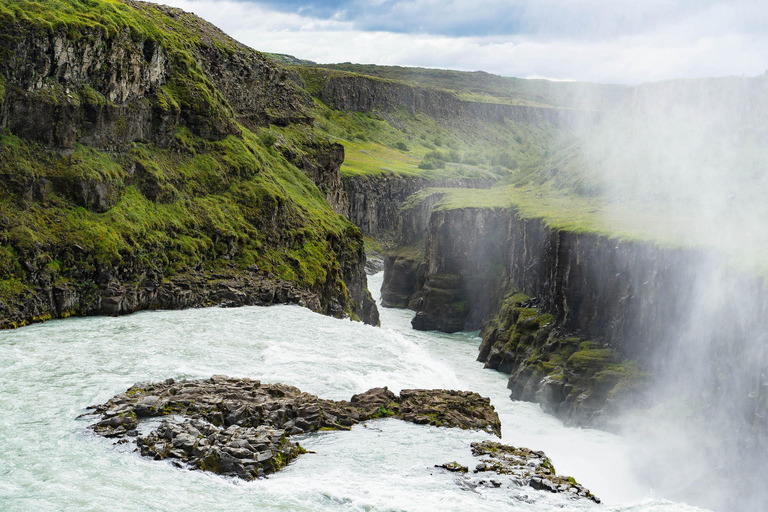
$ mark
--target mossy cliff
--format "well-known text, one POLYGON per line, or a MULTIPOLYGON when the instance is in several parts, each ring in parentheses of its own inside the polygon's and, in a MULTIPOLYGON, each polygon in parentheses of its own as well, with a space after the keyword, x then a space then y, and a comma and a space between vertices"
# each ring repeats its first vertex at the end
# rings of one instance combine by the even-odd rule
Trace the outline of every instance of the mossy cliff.
POLYGON ((594 110, 561 109, 544 106, 514 105, 500 102, 483 102, 464 99, 452 91, 395 80, 320 68, 301 68, 301 72, 313 92, 325 103, 339 110, 393 112, 404 108, 412 114, 422 113, 434 119, 470 122, 477 124, 507 120, 518 123, 541 124, 553 123, 562 126, 580 126, 591 125, 602 116, 594 110))
MULTIPOLYGON (((740 304, 716 300, 718 285, 706 282, 718 262, 713 254, 695 249, 665 248, 649 243, 618 240, 610 237, 562 230, 548 226, 542 219, 525 217, 514 209, 449 206, 450 190, 434 190, 413 197, 404 210, 403 234, 410 244, 387 256, 382 294, 385 304, 415 309, 414 328, 449 331, 483 328, 479 359, 488 367, 510 374, 509 386, 513 399, 536 400, 548 411, 574 424, 607 426, 619 407, 644 402, 652 375, 697 375, 695 387, 722 398, 728 385, 751 389, 761 361, 743 341, 760 331, 765 301, 760 281, 733 271, 725 280, 742 291, 740 304), (702 319, 702 301, 709 309, 702 319), (413 244, 420 227, 422 238, 413 244), (738 322, 717 321, 732 317, 738 322), (736 368, 750 368, 742 374, 736 368)), ((748 404, 763 395, 757 391, 750 393, 736 392, 740 404, 753 413, 766 405, 748 404)))
POLYGON ((361 231, 339 214, 346 209, 339 171, 344 151, 312 128, 312 100, 298 75, 237 42, 194 15, 163 6, 126 0, 0 1, 0 86, 0 183, 0 327, 14 327, 38 320, 84 314, 118 314, 146 308, 173 308, 225 303, 230 305, 293 302, 336 317, 349 316, 378 324, 378 314, 366 287, 361 231))
POLYGON ((423 86, 419 84, 303 65, 295 67, 322 111, 319 124, 334 139, 348 147, 349 158, 342 168, 343 185, 349 201, 348 216, 367 236, 389 239, 397 236, 398 211, 405 200, 414 193, 429 187, 487 188, 511 175, 527 172, 538 165, 561 135, 593 125, 603 114, 595 111, 469 101, 452 91, 423 86))

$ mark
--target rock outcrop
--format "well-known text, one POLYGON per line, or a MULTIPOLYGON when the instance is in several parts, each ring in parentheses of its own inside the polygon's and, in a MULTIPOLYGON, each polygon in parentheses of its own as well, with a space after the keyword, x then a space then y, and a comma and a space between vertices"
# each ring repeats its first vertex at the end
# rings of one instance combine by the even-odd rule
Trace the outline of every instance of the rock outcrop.
POLYGON ((127 437, 134 437, 141 454, 158 460, 170 459, 193 468, 248 479, 260 477, 278 470, 305 451, 288 437, 321 430, 346 430, 360 422, 379 418, 392 417, 419 424, 483 430, 500 436, 500 421, 488 399, 467 391, 425 390, 403 390, 399 397, 386 388, 375 388, 352 397, 350 401, 335 401, 323 399, 283 384, 264 384, 256 380, 214 376, 207 380, 177 382, 172 379, 152 384, 137 384, 104 404, 90 408, 101 419, 91 427, 98 435, 118 439, 118 443, 128 442, 127 437), (150 433, 142 433, 142 421, 157 417, 165 418, 150 433))
POLYGON ((402 221, 401 208, 407 199, 415 193, 422 190, 435 187, 450 188, 490 188, 496 180, 477 178, 460 178, 444 180, 430 180, 422 177, 389 175, 372 176, 348 176, 343 178, 343 187, 349 202, 347 216, 365 235, 380 238, 400 238, 402 232, 398 227, 402 221))
POLYGON ((558 476, 550 459, 542 451, 533 451, 527 448, 519 448, 490 441, 471 444, 472 454, 477 457, 484 457, 473 470, 474 475, 469 475, 469 469, 454 462, 436 466, 462 475, 459 479, 462 485, 475 488, 484 486, 502 487, 503 483, 498 480, 506 480, 508 487, 517 488, 524 486, 554 493, 563 493, 575 499, 584 498, 601 504, 599 499, 572 477, 558 476), (494 478, 489 480, 488 473, 494 473, 494 478))
POLYGON ((179 9, 130 0, 102 4, 99 0, 76 12, 49 4, 27 14, 24 4, 11 8, 0 38, 0 123, 4 129, 0 168, 3 204, 0 208, 0 328, 17 327, 35 321, 85 314, 122 314, 146 308, 172 308, 220 304, 265 304, 286 300, 338 317, 348 316, 378 325, 378 313, 367 289, 361 233, 336 215, 348 211, 339 173, 344 149, 312 131, 311 100, 299 75, 234 40, 209 23, 179 9), (282 138, 270 133, 270 126, 293 127, 300 136, 282 138))

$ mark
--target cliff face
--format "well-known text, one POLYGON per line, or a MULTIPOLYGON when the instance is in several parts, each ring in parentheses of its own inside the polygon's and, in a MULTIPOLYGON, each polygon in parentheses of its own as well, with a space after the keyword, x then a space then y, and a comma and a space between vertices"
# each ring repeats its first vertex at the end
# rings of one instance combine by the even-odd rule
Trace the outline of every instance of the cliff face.
POLYGON ((383 79, 359 75, 328 74, 322 70, 310 70, 321 83, 320 96, 323 102, 340 110, 392 112, 403 107, 413 114, 422 113, 439 120, 474 120, 480 123, 509 121, 515 123, 540 124, 553 124, 557 126, 576 128, 593 124, 601 117, 598 112, 466 101, 461 100, 452 92, 383 79))
POLYGON ((152 28, 179 34, 178 23, 191 27, 197 44, 184 47, 172 46, 157 33, 138 34, 132 25, 117 26, 113 32, 88 27, 80 34, 63 26, 49 30, 41 29, 33 22, 17 21, 5 25, 0 43, 0 72, 10 86, 6 92, 2 117, 5 127, 15 134, 48 146, 71 148, 77 143, 108 150, 126 149, 134 141, 150 141, 164 148, 170 143, 177 128, 182 125, 204 138, 220 138, 239 131, 233 120, 251 127, 312 121, 307 111, 311 101, 297 83, 298 77, 254 51, 230 39, 217 28, 190 14, 177 9, 136 2, 125 2, 132 11, 155 22, 152 28))
POLYGON ((348 208, 339 175, 344 149, 312 133, 311 102, 299 76, 233 40, 208 23, 178 9, 139 2, 50 2, 43 7, 25 1, 0 6, 0 119, 3 128, 0 167, 0 327, 13 327, 33 321, 76 314, 120 314, 147 308, 174 308, 219 304, 298 303, 329 315, 357 317, 377 325, 378 314, 366 286, 362 233, 337 215, 348 208), (283 143, 269 128, 299 126, 301 135, 283 143))
POLYGON ((382 175, 378 176, 352 176, 343 178, 343 186, 349 204, 347 217, 361 229, 364 235, 380 237, 386 235, 400 237, 398 226, 402 219, 400 210, 404 202, 416 192, 430 187, 461 188, 487 188, 493 185, 494 180, 486 179, 461 178, 445 180, 430 180, 420 177, 407 177, 392 175, 382 175))
POLYGON ((651 379, 673 387, 661 393, 671 393, 682 382, 694 388, 720 389, 713 403, 724 399, 726 387, 745 414, 765 406, 753 403, 762 394, 742 392, 753 387, 752 376, 761 373, 758 338, 765 302, 760 281, 733 271, 716 270, 723 267, 714 255, 693 249, 662 249, 652 244, 619 241, 601 236, 572 233, 550 229, 539 219, 524 219, 513 211, 476 208, 438 208, 431 211, 423 255, 405 252, 387 257, 383 290, 386 305, 415 308, 414 328, 453 331, 483 327, 479 359, 488 367, 510 374, 509 386, 513 398, 539 401, 544 409, 567 421, 582 425, 606 425, 617 408, 644 398, 651 379), (740 346, 731 359, 713 355, 740 346), (720 297, 720 293, 745 299, 737 305, 720 297), (751 368, 742 375, 736 368, 751 368), (724 322, 727 317, 739 320, 724 322))
MULTIPOLYGON (((426 245, 427 281, 439 275, 459 275, 472 279, 480 278, 506 282, 538 299, 543 309, 553 314, 558 325, 569 330, 578 330, 588 337, 599 339, 632 356, 641 357, 647 349, 641 341, 663 337, 663 333, 657 330, 667 317, 677 315, 686 299, 690 299, 696 270, 689 262, 704 256, 681 250, 662 250, 652 245, 618 241, 600 236, 578 234, 549 229, 540 219, 525 219, 510 211, 476 208, 437 209, 431 214, 426 245)), ((471 329, 480 327, 500 295, 500 291, 467 302, 468 321, 464 327, 471 329)), ((425 292, 425 303, 416 311, 425 321, 440 323, 439 315, 432 312, 425 292)), ((487 290, 501 290, 498 285, 487 290)), ((474 287, 461 285, 462 290, 474 287)))
POLYGON ((498 291, 504 262, 504 243, 506 239, 498 234, 506 232, 504 215, 489 215, 487 210, 472 208, 455 210, 438 210, 433 212, 429 222, 425 253, 426 268, 424 285, 419 299, 415 305, 417 313, 412 323, 415 329, 426 330, 435 329, 450 332, 479 328, 492 307, 491 297, 498 291))
POLYGON ((327 140, 313 137, 304 142, 298 151, 293 147, 278 142, 275 146, 285 158, 298 168, 303 170, 321 191, 334 212, 347 216, 349 211, 349 203, 346 192, 341 179, 340 169, 344 159, 344 147, 338 143, 331 143, 327 140))

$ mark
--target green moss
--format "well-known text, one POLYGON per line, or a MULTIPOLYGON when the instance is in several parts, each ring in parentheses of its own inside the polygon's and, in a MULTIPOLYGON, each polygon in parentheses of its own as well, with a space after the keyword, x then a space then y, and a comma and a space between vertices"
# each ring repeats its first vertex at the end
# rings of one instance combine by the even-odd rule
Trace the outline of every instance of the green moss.
POLYGON ((577 372, 598 371, 604 368, 609 364, 616 360, 617 354, 612 350, 607 348, 605 349, 590 349, 580 350, 571 355, 567 362, 567 366, 577 372))
POLYGON ((385 418, 394 416, 396 413, 393 406, 396 404, 388 404, 387 408, 386 406, 381 406, 371 415, 371 419, 385 418))

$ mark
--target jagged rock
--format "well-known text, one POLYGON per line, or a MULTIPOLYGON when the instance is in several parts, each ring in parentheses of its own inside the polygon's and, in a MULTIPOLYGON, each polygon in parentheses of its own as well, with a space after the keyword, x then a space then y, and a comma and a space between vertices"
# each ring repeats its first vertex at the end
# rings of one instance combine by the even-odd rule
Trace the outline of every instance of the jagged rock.
POLYGON ((428 424, 438 426, 460 427, 466 429, 484 430, 501 437, 501 423, 489 399, 472 392, 463 391, 410 389, 400 391, 399 418, 419 424, 428 424))
POLYGON ((405 308, 412 304, 418 304, 416 295, 416 291, 424 287, 419 278, 420 271, 425 268, 420 258, 415 258, 409 255, 403 255, 389 254, 384 261, 384 279, 381 291, 381 303, 385 307, 405 308))
POLYGON ((366 275, 373 275, 384 270, 384 262, 383 258, 374 256, 375 257, 368 256, 366 262, 365 269, 366 275))
POLYGON ((326 400, 284 384, 263 384, 257 380, 232 378, 217 375, 205 380, 185 381, 166 380, 160 383, 138 383, 104 404, 93 407, 93 413, 102 419, 91 426, 97 434, 111 438, 136 437, 142 421, 152 417, 166 417, 159 426, 148 434, 138 436, 136 442, 142 454, 157 459, 175 459, 189 467, 247 479, 251 479, 274 472, 305 451, 299 444, 288 440, 290 436, 323 430, 347 430, 359 422, 379 418, 392 417, 421 424, 483 430, 500 435, 500 422, 488 399, 467 391, 427 390, 403 390, 399 397, 386 388, 375 388, 354 396, 348 401, 326 400))
POLYGON ((468 467, 461 465, 457 462, 453 461, 453 462, 436 465, 434 466, 445 469, 451 472, 466 473, 468 472, 468 467))
POLYGON ((465 473, 460 482, 464 485, 472 487, 483 486, 500 487, 504 484, 494 479, 487 480, 473 476, 494 473, 505 479, 510 487, 519 487, 528 486, 538 490, 543 490, 555 493, 566 493, 575 499, 582 498, 591 500, 597 503, 602 501, 571 477, 558 476, 549 458, 542 451, 534 451, 527 448, 519 448, 490 441, 472 443, 471 447, 473 455, 477 457, 486 457, 477 464, 472 474, 468 474, 468 469, 454 462, 437 466, 452 472, 465 473))
POLYGON ((159 427, 146 436, 137 438, 136 442, 142 455, 159 460, 170 458, 178 460, 194 468, 228 476, 234 476, 248 480, 276 472, 296 457, 305 452, 301 446, 288 440, 284 431, 262 426, 256 428, 233 425, 226 428, 214 425, 202 419, 185 419, 179 422, 164 419, 159 427))

